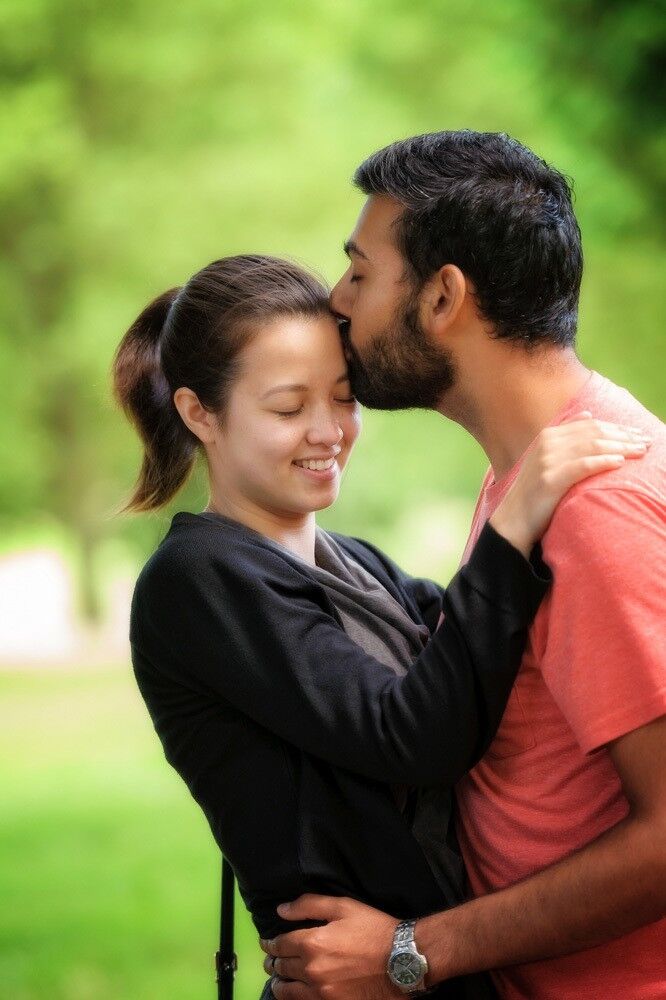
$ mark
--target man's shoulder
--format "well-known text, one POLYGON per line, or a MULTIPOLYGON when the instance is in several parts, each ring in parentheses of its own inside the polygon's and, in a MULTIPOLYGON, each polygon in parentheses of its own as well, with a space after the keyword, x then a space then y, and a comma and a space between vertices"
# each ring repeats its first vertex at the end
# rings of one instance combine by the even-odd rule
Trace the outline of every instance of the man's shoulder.
MULTIPOLYGON (((554 570, 564 559, 575 558, 588 574, 594 565, 623 567, 637 573, 641 562, 646 568, 656 558, 663 558, 663 550, 666 543, 666 484, 662 467, 657 474, 622 469, 593 477, 571 489, 560 503, 542 541, 544 559, 554 570)), ((648 459, 634 461, 637 466, 648 459)))
POLYGON ((553 519, 553 527, 572 514, 574 509, 595 508, 602 507, 610 512, 615 511, 620 515, 644 501, 647 507, 663 513, 666 506, 666 425, 626 389, 597 374, 593 391, 584 403, 595 419, 637 428, 650 437, 651 444, 645 456, 639 459, 628 459, 619 468, 590 477, 573 486, 563 499, 553 519))
POLYGON ((587 390, 580 398, 580 407, 593 411, 593 415, 616 422, 629 424, 654 431, 666 429, 660 418, 626 388, 594 371, 587 390))

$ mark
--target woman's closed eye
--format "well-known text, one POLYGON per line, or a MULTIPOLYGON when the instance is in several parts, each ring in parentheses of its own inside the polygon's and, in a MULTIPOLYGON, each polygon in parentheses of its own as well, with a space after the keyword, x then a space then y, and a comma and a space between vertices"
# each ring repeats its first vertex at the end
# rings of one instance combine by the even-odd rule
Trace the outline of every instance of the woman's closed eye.
MULTIPOLYGON (((302 412, 303 408, 302 406, 296 409, 288 411, 273 411, 274 414, 283 417, 288 417, 295 416, 302 412)), ((355 396, 351 396, 344 398, 335 398, 334 402, 341 405, 354 405, 357 401, 355 396)))
POLYGON ((302 406, 294 410, 288 411, 272 411, 277 415, 281 417, 291 417, 297 415, 302 412, 303 408, 302 406))

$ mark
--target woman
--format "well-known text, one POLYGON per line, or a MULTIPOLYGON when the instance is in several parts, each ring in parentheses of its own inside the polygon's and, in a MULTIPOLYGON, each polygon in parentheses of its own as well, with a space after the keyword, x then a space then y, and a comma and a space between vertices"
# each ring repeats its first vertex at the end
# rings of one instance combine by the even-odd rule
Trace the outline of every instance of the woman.
MULTIPOLYGON (((558 430, 554 454, 538 441, 511 492, 482 535, 468 564, 445 591, 430 581, 412 579, 369 544, 317 530, 313 513, 333 503, 360 423, 326 289, 294 264, 263 257, 235 257, 211 263, 180 288, 164 293, 143 311, 122 340, 114 364, 115 394, 142 437, 145 450, 139 481, 126 509, 155 510, 171 499, 186 480, 200 447, 208 464, 210 500, 204 513, 176 513, 167 534, 140 574, 133 600, 130 631, 135 676, 167 756, 204 810, 218 844, 235 869, 241 893, 263 938, 291 928, 276 915, 276 904, 309 891, 353 896, 396 915, 416 917, 464 899, 464 875, 451 830, 451 786, 479 758, 494 737, 518 666, 528 626, 548 585, 548 570, 536 556, 526 559, 563 492, 575 481, 637 452, 629 434, 615 428, 600 445, 585 421, 558 430), (538 472, 549 459, 549 477, 538 472)), ((440 997, 491 997, 485 977, 472 977, 440 986, 440 997)))

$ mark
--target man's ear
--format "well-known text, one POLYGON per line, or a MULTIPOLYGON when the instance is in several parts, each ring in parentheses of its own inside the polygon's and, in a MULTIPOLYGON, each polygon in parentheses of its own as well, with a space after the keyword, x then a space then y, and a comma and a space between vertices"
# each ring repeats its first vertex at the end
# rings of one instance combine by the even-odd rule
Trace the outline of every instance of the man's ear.
POLYGON ((196 394, 190 388, 182 387, 174 392, 173 401, 182 419, 186 425, 199 439, 204 444, 212 442, 215 434, 215 415, 203 407, 196 394))
POLYGON ((426 330, 437 340, 443 341, 447 339, 463 308, 470 290, 467 279, 459 267, 451 263, 441 267, 425 286, 422 294, 421 311, 421 320, 426 330))

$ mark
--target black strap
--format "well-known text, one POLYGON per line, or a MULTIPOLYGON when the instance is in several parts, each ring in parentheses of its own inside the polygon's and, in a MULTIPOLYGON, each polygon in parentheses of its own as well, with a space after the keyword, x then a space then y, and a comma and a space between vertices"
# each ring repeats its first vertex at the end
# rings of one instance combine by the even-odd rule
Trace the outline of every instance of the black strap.
POLYGON ((219 949, 215 956, 216 977, 218 986, 218 1000, 233 1000, 234 975, 237 968, 237 957, 234 951, 234 874, 229 862, 223 857, 222 862, 221 896, 220 941, 219 949))

